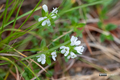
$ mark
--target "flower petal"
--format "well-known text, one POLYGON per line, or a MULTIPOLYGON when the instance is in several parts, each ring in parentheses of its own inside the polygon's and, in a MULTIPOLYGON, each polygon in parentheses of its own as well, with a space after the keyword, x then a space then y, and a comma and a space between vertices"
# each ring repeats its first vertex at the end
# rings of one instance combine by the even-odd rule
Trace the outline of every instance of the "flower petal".
POLYGON ((72 36, 70 42, 71 40, 71 44, 69 45, 73 46, 76 45, 80 45, 81 43, 81 41, 79 40, 77 41, 78 38, 74 36, 72 36))
POLYGON ((38 18, 38 20, 39 22, 45 19, 45 17, 42 17, 38 18))
POLYGON ((70 55, 66 58, 69 59, 70 59, 70 55))
POLYGON ((69 51, 65 51, 67 52, 63 55, 66 56, 69 54, 69 51))
POLYGON ((42 7, 45 12, 48 12, 48 8, 47 5, 44 4, 42 7))
POLYGON ((70 53, 71 58, 74 58, 78 56, 74 53, 72 52, 71 52, 70 53))
POLYGON ((77 41, 76 40, 75 45, 80 45, 81 43, 81 41, 77 41))
POLYGON ((79 54, 80 52, 79 47, 78 46, 74 48, 79 54))
POLYGON ((46 20, 42 22, 42 26, 44 26, 48 23, 47 22, 46 20))
POLYGON ((76 39, 75 38, 73 35, 71 38, 71 42, 72 42, 76 39))
POLYGON ((57 8, 53 8, 52 13, 56 13, 56 15, 58 11, 57 8))
POLYGON ((50 54, 52 55, 56 55, 56 51, 55 51, 50 54))
POLYGON ((57 16, 54 14, 51 15, 54 20, 57 16))
POLYGON ((81 52, 83 52, 84 51, 84 47, 82 45, 81 47, 81 52))
POLYGON ((72 41, 70 45, 73 46, 74 46, 74 43, 72 41))
POLYGON ((47 19, 47 25, 50 26, 51 26, 51 23, 49 19, 47 19))
POLYGON ((69 54, 69 47, 61 46, 60 49, 63 49, 61 51, 62 54, 64 54, 64 56, 67 56, 69 54), (65 54, 64 54, 65 53, 65 54))
POLYGON ((45 64, 46 60, 44 58, 41 62, 41 64, 45 64))
POLYGON ((55 62, 56 60, 56 59, 53 55, 52 58, 55 62))
POLYGON ((46 58, 45 54, 41 54, 41 56, 43 59, 47 59, 46 58))
POLYGON ((78 46, 74 48, 79 54, 82 54, 83 50, 84 52, 84 47, 82 46, 78 46))
POLYGON ((45 54, 41 54, 41 58, 40 56, 41 60, 41 64, 45 64, 46 60, 46 58, 45 54))
POLYGON ((61 49, 61 53, 64 54, 65 52, 64 48, 62 51, 61 49))
POLYGON ((65 47, 65 46, 61 46, 60 49, 66 48, 65 47))
POLYGON ((79 54, 82 54, 80 51, 79 54))
POLYGON ((41 62, 41 58, 38 58, 37 61, 40 62, 41 62))
POLYGON ((77 37, 73 36, 71 38, 71 44, 69 45, 74 46, 77 39, 77 37))

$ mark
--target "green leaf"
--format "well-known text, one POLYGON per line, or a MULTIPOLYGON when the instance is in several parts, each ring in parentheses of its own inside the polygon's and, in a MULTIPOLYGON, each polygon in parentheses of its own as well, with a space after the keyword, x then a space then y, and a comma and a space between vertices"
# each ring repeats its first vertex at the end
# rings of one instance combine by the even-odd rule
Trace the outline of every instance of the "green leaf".
MULTIPOLYGON (((29 11, 18 17, 17 17, 16 21, 17 20, 27 15, 33 13, 31 12, 35 12, 32 10, 30 11, 29 11)), ((10 21, 3 26, 3 28, 4 28, 15 21, 15 19, 14 19, 10 21)), ((36 12, 38 10, 42 8, 40 7, 36 8, 35 9, 36 12)), ((1 30, 1 26, 0 28, 1 30)))
POLYGON ((107 7, 104 7, 101 12, 100 15, 101 18, 106 19, 107 19, 107 16, 106 15, 108 11, 107 7))
POLYGON ((2 65, 10 64, 7 62, 2 62, 4 63, 0 63, 0 67, 2 65))
POLYGON ((35 37, 33 37, 31 41, 33 44, 32 46, 34 47, 38 46, 38 39, 35 37))
MULTIPOLYGON (((51 27, 55 27, 55 19, 50 18, 51 25, 53 25, 51 27)), ((50 26, 49 26, 50 27, 50 26)))
POLYGON ((75 36, 78 36, 82 38, 82 31, 78 30, 76 31, 77 35, 75 36))
POLYGON ((31 72, 30 72, 28 68, 24 67, 26 68, 24 68, 25 72, 29 78, 30 80, 33 76, 31 72))
POLYGON ((69 26, 69 24, 65 22, 64 21, 63 26, 69 26))
POLYGON ((52 32, 54 31, 52 26, 50 26, 48 28, 49 30, 47 31, 52 32))
POLYGON ((66 41, 70 40, 70 37, 68 33, 67 35, 65 35, 64 40, 66 43, 66 41))
POLYGON ((46 12, 42 9, 42 15, 43 17, 46 16, 46 12))
POLYGON ((114 40, 113 36, 111 35, 107 35, 106 38, 108 40, 114 40))
POLYGON ((35 15, 34 14, 34 18, 37 22, 39 20, 37 19, 41 16, 35 15))
POLYGON ((76 26, 78 28, 84 27, 86 24, 84 23, 77 23, 76 26))
POLYGON ((117 28, 117 26, 113 24, 109 24, 105 27, 107 31, 109 31, 113 30, 117 28))
POLYGON ((101 22, 96 23, 98 24, 98 27, 102 29, 102 27, 103 23, 101 22))
POLYGON ((73 28, 75 32, 77 31, 81 31, 77 29, 80 28, 81 28, 85 26, 87 24, 83 23, 78 23, 76 24, 75 24, 73 28))
POLYGON ((112 1, 114 0, 108 0, 110 1, 105 1, 102 5, 105 7, 107 7, 114 2, 112 1))
POLYGON ((101 42, 104 42, 106 40, 104 39, 110 40, 114 40, 113 36, 111 35, 107 35, 101 34, 100 37, 101 42))
POLYGON ((48 56, 47 55, 46 61, 48 65, 51 65, 51 58, 48 56))
POLYGON ((0 76, 0 80, 4 80, 3 77, 0 76))
POLYGON ((70 16, 72 17, 71 20, 72 25, 73 24, 78 23, 78 18, 76 17, 70 16))
POLYGON ((67 62, 69 61, 70 60, 66 58, 68 57, 64 57, 66 63, 67 62))
POLYGON ((44 38, 41 42, 40 47, 42 48, 46 47, 46 42, 44 38))
POLYGON ((53 73, 53 70, 49 70, 48 72, 47 70, 46 76, 48 77, 52 77, 53 73))
POLYGON ((100 37, 101 42, 104 42, 106 38, 107 37, 103 34, 101 34, 100 37))

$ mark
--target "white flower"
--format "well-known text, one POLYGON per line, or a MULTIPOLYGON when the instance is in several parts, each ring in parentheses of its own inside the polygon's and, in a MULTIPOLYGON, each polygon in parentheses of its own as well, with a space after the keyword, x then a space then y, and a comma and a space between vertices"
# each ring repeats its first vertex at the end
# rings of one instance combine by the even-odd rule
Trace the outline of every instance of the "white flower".
POLYGON ((57 58, 56 51, 55 51, 51 53, 52 57, 53 60, 56 61, 56 57, 55 59, 56 56, 57 58))
POLYGON ((47 5, 44 4, 42 7, 45 12, 48 12, 48 8, 47 5))
POLYGON ((82 54, 83 50, 84 52, 84 47, 82 46, 78 46, 74 48, 79 54, 82 54))
MULTIPOLYGON (((51 22, 50 22, 49 18, 47 17, 40 17, 38 20, 39 22, 43 20, 45 21, 42 22, 42 26, 49 25, 47 26, 51 26, 51 22), (46 20, 44 20, 45 18, 46 20), (47 18, 48 18, 48 19, 46 19, 47 18)), ((51 18, 55 19, 57 16, 56 15, 58 11, 57 8, 53 8, 53 11, 51 12, 52 14, 51 13, 51 18)), ((48 12, 48 8, 47 5, 44 4, 42 7, 45 12, 48 12)))
POLYGON ((76 45, 80 45, 81 43, 81 41, 79 40, 77 41, 78 38, 74 36, 72 36, 71 39, 71 44, 69 45, 73 46, 76 45))
POLYGON ((54 14, 57 14, 58 11, 57 8, 53 8, 52 13, 51 11, 52 15, 51 15, 54 20, 57 16, 54 14))
POLYGON ((57 16, 54 14, 51 15, 54 20, 57 16))
POLYGON ((42 54, 36 57, 40 57, 36 60, 39 62, 41 62, 41 64, 45 64, 46 60, 46 58, 45 54, 42 54))
POLYGON ((47 24, 49 26, 51 26, 51 23, 49 19, 47 19, 45 18, 48 18, 46 17, 40 17, 38 20, 39 22, 43 20, 44 20, 42 23, 42 26, 45 26, 47 24), (46 19, 45 21, 44 18, 45 19, 46 19))
POLYGON ((58 11, 57 8, 53 8, 52 12, 51 13, 55 14, 56 12, 56 15, 58 11))
POLYGON ((65 55, 63 56, 67 56, 69 53, 69 47, 61 46, 60 48, 61 50, 62 48, 61 53, 65 55))
POLYGON ((71 52, 70 51, 70 55, 66 58, 68 59, 72 58, 76 58, 77 56, 75 53, 71 52))

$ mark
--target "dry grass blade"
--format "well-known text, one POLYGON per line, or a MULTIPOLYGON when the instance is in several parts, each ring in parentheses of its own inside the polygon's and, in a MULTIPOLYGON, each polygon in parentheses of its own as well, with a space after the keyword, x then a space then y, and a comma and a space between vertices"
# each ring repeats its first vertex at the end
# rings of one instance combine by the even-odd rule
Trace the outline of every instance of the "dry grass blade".
POLYGON ((114 77, 114 79, 110 76, 116 77, 118 77, 116 76, 120 74, 120 69, 118 69, 114 71, 107 72, 107 76, 99 76, 99 73, 101 73, 96 71, 91 75, 85 75, 79 76, 81 75, 69 76, 63 77, 59 79, 53 79, 56 80, 109 80, 107 79, 112 78, 112 80, 118 80, 120 80, 116 78, 116 79, 114 77))
MULTIPOLYGON (((6 46, 11 48, 18 53, 24 57, 28 57, 14 48, 8 45, 4 44, 6 46)), ((47 72, 43 67, 32 59, 29 59, 36 64, 46 72, 47 72)))
MULTIPOLYGON (((88 35, 93 42, 97 41, 95 39, 90 32, 88 28, 85 29, 88 35)), ((84 27, 89 27, 87 25, 84 27)))
POLYGON ((0 8, 0 11, 2 9, 4 5, 3 4, 0 8))
MULTIPOLYGON (((91 26, 87 27, 84 28, 86 28, 94 30, 100 33, 104 33, 104 31, 95 27, 91 26)), ((115 42, 119 44, 120 44, 120 39, 119 39, 112 34, 113 37, 115 42)), ((108 31, 108 33, 109 33, 109 32, 108 31)))
POLYGON ((93 47, 97 48, 101 50, 108 56, 114 60, 118 61, 119 63, 120 61, 120 59, 119 59, 113 55, 120 56, 119 54, 116 53, 118 52, 116 52, 112 49, 105 47, 101 46, 103 45, 90 43, 88 44, 92 47, 93 47))
MULTIPOLYGON (((40 76, 41 73, 45 71, 44 70, 40 70, 37 74, 37 76, 40 76)), ((55 63, 53 62, 52 64, 45 67, 45 69, 47 69, 52 65, 55 63)), ((35 77, 34 77, 30 80, 35 80, 37 78, 35 77)))
POLYGON ((16 66, 15 65, 16 73, 17 79, 15 80, 20 80, 20 78, 18 70, 16 66))
POLYGON ((86 42, 86 38, 84 34, 83 36, 83 39, 86 44, 91 55, 92 55, 92 51, 87 41, 86 42))
POLYGON ((21 57, 23 56, 13 54, 1 53, 0 54, 2 56, 12 56, 21 57))

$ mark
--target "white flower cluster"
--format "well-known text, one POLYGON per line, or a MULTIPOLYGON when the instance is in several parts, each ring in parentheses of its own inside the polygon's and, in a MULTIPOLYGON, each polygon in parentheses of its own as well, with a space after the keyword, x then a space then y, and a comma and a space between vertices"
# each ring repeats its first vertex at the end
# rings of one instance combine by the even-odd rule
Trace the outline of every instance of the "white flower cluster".
POLYGON ((41 64, 45 64, 46 60, 46 58, 45 54, 42 54, 36 57, 40 57, 36 60, 39 62, 41 62, 41 64))
MULTIPOLYGON (((39 62, 41 62, 41 64, 45 64, 46 60, 46 58, 45 54, 42 54, 36 57, 40 57, 36 60, 39 62)), ((56 56, 57 58, 56 51, 55 51, 51 53, 52 57, 53 60, 56 61, 56 56)))
MULTIPOLYGON (((49 25, 47 26, 51 26, 51 23, 48 17, 46 16, 44 17, 40 17, 38 20, 39 22, 43 20, 45 21, 42 22, 42 26, 49 25), (45 19, 47 20, 44 20, 45 19)), ((51 18, 54 19, 57 17, 56 15, 58 11, 57 8, 53 8, 53 11, 51 13, 51 18)), ((42 7, 45 12, 48 13, 48 9, 47 5, 44 4, 42 7)))
MULTIPOLYGON (((81 44, 81 40, 80 42, 77 37, 73 36, 72 35, 70 42, 71 40, 71 44, 69 45, 74 46, 75 46, 74 49, 75 50, 80 54, 82 54, 82 53, 84 49, 84 47, 82 46, 78 46, 81 44)), ((60 48, 61 50, 62 48, 61 53, 65 55, 63 56, 67 56, 67 59, 74 58, 78 57, 77 56, 74 52, 70 51, 70 50, 70 48, 65 46, 61 46, 60 48), (69 54, 68 56, 69 53, 70 52, 70 56, 69 54)))
MULTIPOLYGON (((79 41, 77 37, 73 36, 72 35, 70 42, 71 40, 71 44, 69 45, 74 46, 74 50, 78 51, 77 52, 77 53, 82 54, 82 53, 84 49, 84 47, 83 46, 79 46, 81 43, 80 39, 79 41)), ((77 56, 71 49, 70 51, 70 48, 65 46, 61 46, 60 49, 61 49, 61 53, 65 55, 63 56, 67 56, 67 59, 74 58, 78 57, 77 56)), ((45 64, 46 60, 46 58, 45 54, 42 54, 36 57, 40 57, 36 60, 39 62, 41 62, 41 64, 45 64)), ((56 61, 56 57, 57 57, 56 51, 55 51, 51 53, 52 58, 55 62, 56 61)))

